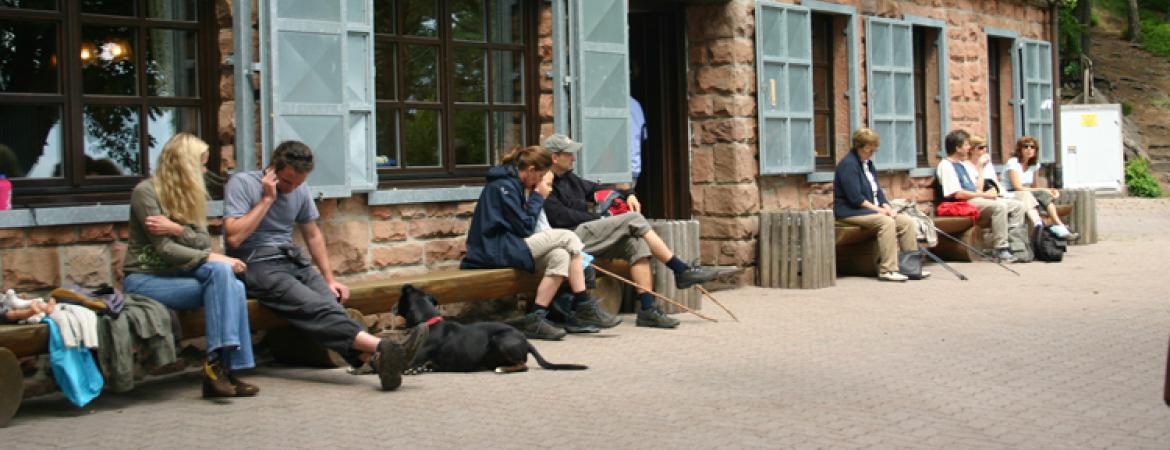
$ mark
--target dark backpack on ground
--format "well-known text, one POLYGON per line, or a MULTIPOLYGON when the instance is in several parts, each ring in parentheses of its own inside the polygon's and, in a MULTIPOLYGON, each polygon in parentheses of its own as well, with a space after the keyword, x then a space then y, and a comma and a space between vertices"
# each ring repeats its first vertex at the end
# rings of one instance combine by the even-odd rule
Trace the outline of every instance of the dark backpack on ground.
POLYGON ((1058 262, 1062 261, 1064 253, 1068 250, 1066 241, 1058 237, 1046 227, 1037 232, 1033 246, 1036 260, 1050 262, 1058 262))

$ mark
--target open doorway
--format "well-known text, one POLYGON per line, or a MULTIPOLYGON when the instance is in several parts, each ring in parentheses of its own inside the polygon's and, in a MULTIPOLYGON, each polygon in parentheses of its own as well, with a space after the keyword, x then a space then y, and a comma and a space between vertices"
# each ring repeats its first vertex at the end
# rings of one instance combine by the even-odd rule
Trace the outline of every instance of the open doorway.
POLYGON ((641 104, 644 114, 648 138, 641 144, 642 172, 638 180, 636 192, 644 207, 643 213, 650 219, 690 219, 692 214, 690 189, 689 148, 686 108, 686 25, 685 8, 671 2, 643 1, 633 0, 630 5, 629 22, 629 53, 631 73, 630 95, 641 104))

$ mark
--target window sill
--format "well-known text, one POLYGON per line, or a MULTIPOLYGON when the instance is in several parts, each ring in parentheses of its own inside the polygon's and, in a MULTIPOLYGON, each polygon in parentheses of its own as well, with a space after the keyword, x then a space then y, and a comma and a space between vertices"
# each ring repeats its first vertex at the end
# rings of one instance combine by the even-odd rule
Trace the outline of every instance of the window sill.
POLYGON ((834 178, 834 172, 830 171, 826 172, 815 172, 811 173, 806 176, 806 181, 809 183, 823 183, 832 182, 834 178))
POLYGON ((928 168, 915 168, 909 170, 909 176, 913 178, 920 178, 931 177, 935 176, 935 169, 927 167, 928 168))
POLYGON ((380 189, 369 193, 367 205, 391 205, 421 203, 433 203, 477 200, 483 187, 479 186, 463 186, 457 187, 401 188, 380 189))
MULTIPOLYGON (((22 228, 103 223, 123 223, 129 220, 129 204, 120 204, 118 205, 101 205, 37 208, 22 209, 6 211, 0 211, 0 229, 22 228)), ((223 206, 221 201, 213 201, 208 203, 208 217, 222 217, 223 206)))

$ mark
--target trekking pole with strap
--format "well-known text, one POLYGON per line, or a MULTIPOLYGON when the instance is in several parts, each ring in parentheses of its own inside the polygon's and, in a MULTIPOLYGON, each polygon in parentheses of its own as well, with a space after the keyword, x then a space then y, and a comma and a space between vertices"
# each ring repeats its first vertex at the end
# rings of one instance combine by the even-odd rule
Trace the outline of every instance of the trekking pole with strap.
POLYGON ((945 262, 939 257, 924 247, 920 247, 920 251, 927 256, 936 263, 954 275, 961 280, 966 281, 968 280, 968 277, 963 274, 955 269, 945 262))
POLYGON ((994 263, 1006 270, 1018 276, 1021 276, 1021 274, 1010 268, 995 258, 987 256, 986 254, 960 239, 953 236, 934 226, 935 231, 939 234, 955 242, 960 244, 972 252, 979 255, 983 259, 994 263))

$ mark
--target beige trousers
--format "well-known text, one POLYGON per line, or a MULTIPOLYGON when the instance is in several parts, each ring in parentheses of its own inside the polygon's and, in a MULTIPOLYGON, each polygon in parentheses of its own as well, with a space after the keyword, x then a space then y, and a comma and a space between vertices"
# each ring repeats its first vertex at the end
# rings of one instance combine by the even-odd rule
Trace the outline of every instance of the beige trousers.
POLYGON ((552 275, 567 277, 569 273, 570 264, 572 256, 579 254, 583 248, 582 242, 573 231, 561 229, 549 229, 532 235, 525 239, 534 260, 537 271, 543 271, 546 276, 552 275))
POLYGON ((883 214, 875 213, 838 219, 843 222, 860 227, 866 230, 877 229, 877 242, 880 255, 879 266, 879 273, 898 272, 898 250, 905 251, 918 250, 915 221, 906 214, 898 214, 892 218, 883 214))

